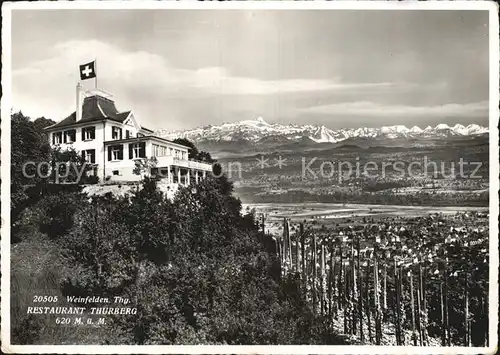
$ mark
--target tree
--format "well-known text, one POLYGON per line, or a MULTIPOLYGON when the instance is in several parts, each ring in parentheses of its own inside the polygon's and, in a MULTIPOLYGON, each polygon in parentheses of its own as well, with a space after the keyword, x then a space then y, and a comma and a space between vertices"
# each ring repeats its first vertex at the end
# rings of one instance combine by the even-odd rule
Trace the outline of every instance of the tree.
POLYGON ((190 148, 189 153, 188 155, 189 159, 195 159, 196 161, 196 156, 197 158, 199 152, 197 148, 194 144, 194 143, 189 140, 185 138, 177 138, 172 141, 175 143, 180 144, 189 148, 190 148))
POLYGON ((88 182, 89 178, 88 173, 92 170, 92 166, 86 162, 82 155, 72 148, 70 149, 64 150, 59 147, 51 149, 50 154, 51 173, 49 179, 50 183, 71 183, 80 185, 88 182))
POLYGON ((48 140, 48 133, 44 130, 45 128, 54 124, 56 123, 53 120, 42 117, 44 116, 38 118, 33 121, 33 124, 36 129, 41 132, 42 136, 48 140))
POLYGON ((129 316, 120 315, 113 318, 113 339, 106 340, 126 344, 262 344, 323 342, 328 331, 322 322, 313 316, 297 283, 293 278, 281 284, 277 276, 276 255, 267 252, 259 242, 260 234, 251 221, 241 216, 241 202, 232 195, 232 184, 223 178, 203 180, 196 188, 182 187, 172 202, 154 188, 155 181, 146 177, 143 182, 144 188, 136 191, 131 197, 113 198, 97 198, 76 212, 74 225, 63 245, 68 262, 79 271, 64 283, 64 294, 81 295, 123 296, 132 300, 129 306, 137 308, 137 314, 129 316))
POLYGON ((185 138, 177 138, 172 141, 175 143, 180 144, 190 148, 188 157, 193 160, 197 160, 203 162, 209 163, 210 164, 216 162, 216 160, 211 157, 210 153, 203 151, 199 151, 197 147, 196 147, 194 143, 185 138))
POLYGON ((36 169, 31 166, 26 167, 28 174, 23 174, 23 165, 28 162, 38 163, 47 161, 50 155, 50 146, 46 134, 43 130, 43 127, 54 121, 43 119, 38 119, 34 122, 28 117, 23 115, 21 111, 11 115, 11 183, 22 185, 30 183, 31 184, 36 183, 36 178, 29 178, 36 169))
POLYGON ((211 157, 210 153, 204 151, 200 151, 195 159, 202 162, 210 163, 208 164, 214 163, 217 161, 211 157))
POLYGON ((45 119, 38 119, 34 122, 28 117, 24 115, 20 111, 11 115, 11 223, 14 225, 20 213, 27 205, 31 199, 35 197, 26 192, 25 185, 37 185, 43 180, 37 173, 36 166, 40 163, 47 162, 50 156, 50 146, 43 127, 54 123, 53 121, 45 119), (24 165, 31 162, 33 164, 24 165))
POLYGON ((150 158, 136 159, 134 163, 135 163, 135 166, 133 170, 133 174, 137 175, 143 178, 146 176, 150 177, 152 169, 156 168, 158 161, 156 157, 152 157, 150 158))
POLYGON ((87 204, 87 196, 79 192, 59 191, 61 192, 47 194, 38 202, 37 207, 43 211, 43 220, 40 221, 39 226, 39 231, 46 234, 51 239, 57 239, 65 236, 74 225, 74 218, 78 210, 85 207, 87 204))

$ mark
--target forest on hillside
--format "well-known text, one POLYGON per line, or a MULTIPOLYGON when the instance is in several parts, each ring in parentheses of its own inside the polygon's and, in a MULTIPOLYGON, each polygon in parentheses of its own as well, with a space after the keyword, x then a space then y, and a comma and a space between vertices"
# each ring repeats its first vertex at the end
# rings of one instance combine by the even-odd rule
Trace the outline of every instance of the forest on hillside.
POLYGON ((146 178, 132 196, 120 197, 109 195, 98 197, 86 196, 78 183, 61 186, 51 183, 50 178, 25 178, 21 169, 26 160, 36 162, 64 159, 79 163, 77 155, 50 151, 43 128, 52 122, 44 118, 33 120, 19 112, 12 115, 11 290, 11 340, 13 344, 345 344, 349 341, 335 332, 328 317, 314 314, 301 290, 296 276, 282 278, 276 250, 262 239, 252 212, 241 214, 241 201, 234 197, 232 183, 224 177, 207 179, 195 186, 181 189, 173 200, 168 200, 156 188, 156 181, 146 178), (123 297, 131 302, 128 306, 136 309, 136 314, 107 316, 105 324, 81 325, 61 324, 58 315, 33 314, 28 312, 35 297, 40 295, 59 300, 53 306, 71 306, 67 296, 123 297))

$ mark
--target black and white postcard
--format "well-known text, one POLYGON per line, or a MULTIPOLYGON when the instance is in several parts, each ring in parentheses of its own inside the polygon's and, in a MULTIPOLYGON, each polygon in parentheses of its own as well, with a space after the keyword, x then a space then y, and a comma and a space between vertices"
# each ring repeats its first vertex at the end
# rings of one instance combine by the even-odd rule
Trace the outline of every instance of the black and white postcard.
POLYGON ((220 2, 107 1, 39 2, 2 3, 1 200, 1 350, 7 353, 282 354, 357 354, 494 353, 497 345, 498 310, 499 68, 498 6, 493 2, 234 1, 220 2))

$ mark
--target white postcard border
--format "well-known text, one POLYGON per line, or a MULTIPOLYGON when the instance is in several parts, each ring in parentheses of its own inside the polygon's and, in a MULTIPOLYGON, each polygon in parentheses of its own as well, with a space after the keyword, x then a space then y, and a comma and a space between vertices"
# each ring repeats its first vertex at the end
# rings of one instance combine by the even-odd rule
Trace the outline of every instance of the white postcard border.
POLYGON ((471 354, 496 352, 498 319, 498 236, 498 227, 499 205, 498 207, 499 173, 498 130, 499 106, 499 38, 498 5, 492 1, 432 1, 426 2, 352 1, 331 2, 321 1, 236 1, 229 2, 166 1, 107 1, 7 2, 2 4, 2 63, 1 134, 1 243, 1 329, 2 351, 6 353, 70 353, 93 354, 177 354, 181 353, 196 354, 216 353, 221 354, 247 353, 256 354, 426 354, 471 354), (177 9, 182 10, 195 9, 230 10, 420 10, 478 10, 489 11, 490 77, 489 113, 490 141, 490 244, 489 256, 490 260, 489 279, 489 347, 446 347, 378 346, 303 345, 295 346, 285 345, 259 346, 163 345, 140 346, 118 345, 10 345, 10 338, 10 153, 11 75, 11 11, 16 10, 54 10, 58 9, 93 9, 97 10, 116 9, 177 9))

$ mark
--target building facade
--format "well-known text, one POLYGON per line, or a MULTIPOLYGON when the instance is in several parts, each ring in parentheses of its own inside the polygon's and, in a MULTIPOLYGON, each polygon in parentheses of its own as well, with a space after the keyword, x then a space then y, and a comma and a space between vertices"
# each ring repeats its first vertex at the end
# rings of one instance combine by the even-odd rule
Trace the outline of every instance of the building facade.
POLYGON ((46 128, 51 146, 55 148, 59 147, 63 150, 73 149, 80 154, 93 168, 93 173, 98 175, 100 183, 136 181, 142 177, 133 173, 137 160, 145 161, 149 158, 156 158, 156 163, 151 173, 156 174, 162 178, 163 183, 188 185, 193 182, 197 182, 212 171, 212 166, 206 163, 190 160, 188 157, 190 148, 153 135, 153 131, 141 125, 132 111, 119 112, 111 95, 101 90, 82 91, 79 84, 76 91, 76 111, 61 121, 46 128))

